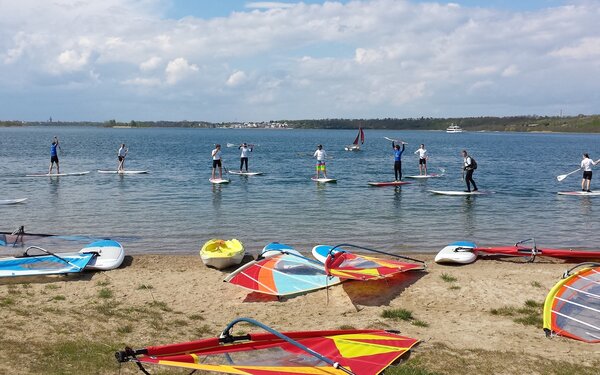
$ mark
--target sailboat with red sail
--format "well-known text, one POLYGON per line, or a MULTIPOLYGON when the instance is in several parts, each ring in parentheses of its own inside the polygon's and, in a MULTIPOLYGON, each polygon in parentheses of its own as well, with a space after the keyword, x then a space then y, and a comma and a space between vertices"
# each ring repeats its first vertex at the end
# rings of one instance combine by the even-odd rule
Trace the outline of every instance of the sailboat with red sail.
POLYGON ((360 144, 364 144, 365 136, 362 127, 359 127, 358 133, 353 143, 353 144, 346 146, 345 149, 347 151, 360 151, 360 144))

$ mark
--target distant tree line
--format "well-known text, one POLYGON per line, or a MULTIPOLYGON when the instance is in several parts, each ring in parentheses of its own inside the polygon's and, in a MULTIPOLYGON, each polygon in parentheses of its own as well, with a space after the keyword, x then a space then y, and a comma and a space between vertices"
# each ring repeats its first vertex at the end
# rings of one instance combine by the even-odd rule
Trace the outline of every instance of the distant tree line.
MULTIPOLYGON (((290 128, 330 129, 356 129, 360 127, 368 129, 423 130, 444 130, 450 125, 455 124, 467 131, 508 131, 531 132, 580 132, 589 133, 600 132, 600 115, 580 115, 567 117, 535 116, 480 117, 446 118, 429 118, 425 117, 400 119, 396 118, 368 119, 346 119, 276 120, 287 123, 290 128)), ((103 122, 68 122, 56 121, 48 122, 0 121, 0 127, 17 126, 90 126, 143 128, 148 127, 171 127, 208 128, 225 127, 234 123, 215 123, 204 121, 140 121, 120 122, 113 119, 103 122)))

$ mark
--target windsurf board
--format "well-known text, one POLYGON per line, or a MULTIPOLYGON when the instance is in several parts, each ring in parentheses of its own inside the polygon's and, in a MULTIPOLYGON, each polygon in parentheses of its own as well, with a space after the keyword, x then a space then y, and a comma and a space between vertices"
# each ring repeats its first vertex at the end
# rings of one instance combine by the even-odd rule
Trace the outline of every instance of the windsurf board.
POLYGON ((411 182, 399 181, 391 181, 389 182, 369 182, 367 183, 371 186, 381 187, 388 186, 399 186, 409 184, 411 184, 411 182))
POLYGON ((562 191, 564 192, 559 192, 556 194, 560 195, 579 196, 600 196, 600 192, 592 191, 594 192, 575 191, 562 191))
POLYGON ((90 173, 90 171, 86 171, 82 172, 65 173, 47 174, 29 174, 25 176, 27 177, 55 177, 74 176, 78 176, 85 175, 90 173))
POLYGON ((443 195, 456 196, 460 196, 481 195, 486 195, 491 193, 493 192, 479 191, 473 191, 469 192, 463 191, 449 191, 431 190, 427 190, 430 192, 434 194, 443 195))
POLYGON ((228 171, 228 173, 234 175, 251 176, 263 175, 263 172, 246 172, 232 171, 228 171))
POLYGON ((127 170, 123 171, 109 170, 99 170, 96 172, 103 174, 146 174, 149 172, 146 170, 127 170))
POLYGON ((260 256, 264 258, 280 254, 283 252, 291 253, 297 255, 302 255, 292 247, 288 245, 283 244, 276 242, 271 242, 266 245, 261 252, 260 256))
POLYGON ((464 241, 460 241, 452 243, 440 250, 434 259, 436 263, 447 263, 468 264, 476 261, 477 255, 472 249, 476 247, 475 243, 464 241))
POLYGON ((21 203, 27 200, 27 198, 22 198, 18 199, 8 199, 0 200, 0 205, 9 205, 21 203))
POLYGON ((419 175, 415 175, 405 176, 405 178, 418 179, 425 179, 434 178, 438 178, 442 177, 442 175, 433 173, 435 174, 419 175))
POLYGON ((210 178, 209 181, 214 184, 226 184, 230 182, 230 180, 224 179, 220 179, 216 178, 214 179, 210 178))
MULTIPOLYGON (((312 252, 313 257, 322 263, 325 263, 328 256, 332 248, 332 246, 324 245, 318 245, 313 247, 312 252)), ((335 249, 337 250, 333 250, 332 255, 344 250, 339 249, 341 250, 335 249)))
POLYGON ((112 240, 98 240, 86 246, 78 252, 81 254, 86 254, 90 253, 97 254, 87 265, 85 268, 92 270, 111 270, 119 267, 123 262, 125 255, 124 249, 119 242, 112 240))
POLYGON ((337 182, 337 179, 329 178, 318 178, 312 177, 311 180, 320 183, 333 183, 337 182))

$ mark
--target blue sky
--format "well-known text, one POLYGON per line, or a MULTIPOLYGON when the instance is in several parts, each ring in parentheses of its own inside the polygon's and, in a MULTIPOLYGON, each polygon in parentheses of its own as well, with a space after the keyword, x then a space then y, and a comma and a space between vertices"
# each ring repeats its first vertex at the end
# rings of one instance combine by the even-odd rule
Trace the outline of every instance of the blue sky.
POLYGON ((0 120, 44 120, 50 117, 60 120, 200 120, 213 121, 333 118, 433 117, 583 114, 599 113, 600 93, 600 2, 587 0, 481 1, 469 0, 446 2, 407 0, 309 1, 105 0, 93 3, 76 0, 55 0, 51 2, 0 0, 0 120))

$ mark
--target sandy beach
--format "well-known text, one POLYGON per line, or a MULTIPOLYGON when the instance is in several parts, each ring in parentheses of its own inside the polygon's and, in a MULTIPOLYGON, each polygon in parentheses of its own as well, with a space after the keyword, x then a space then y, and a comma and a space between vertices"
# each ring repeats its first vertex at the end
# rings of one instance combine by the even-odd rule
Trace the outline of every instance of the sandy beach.
MULTIPOLYGON (((600 350, 598 346, 561 338, 546 338, 541 328, 541 306, 548 291, 570 265, 541 258, 528 265, 519 259, 501 260, 480 260, 470 265, 457 267, 436 265, 431 254, 416 256, 428 262, 428 271, 409 273, 388 281, 349 282, 323 290, 279 301, 250 294, 242 288, 222 282, 228 272, 205 268, 198 256, 145 255, 129 257, 121 268, 110 272, 88 273, 80 276, 29 280, 18 283, 7 279, 0 281, 0 306, 2 313, 0 343, 0 374, 96 374, 139 373, 134 364, 123 365, 120 369, 113 356, 114 351, 130 346, 136 348, 215 336, 235 317, 252 317, 280 331, 346 328, 382 328, 399 330, 403 335, 421 339, 407 361, 389 372, 396 374, 534 374, 597 373, 600 350), (407 320, 384 318, 382 313, 404 309, 413 316, 407 320)), ((181 373, 154 367, 152 373, 181 373)))

